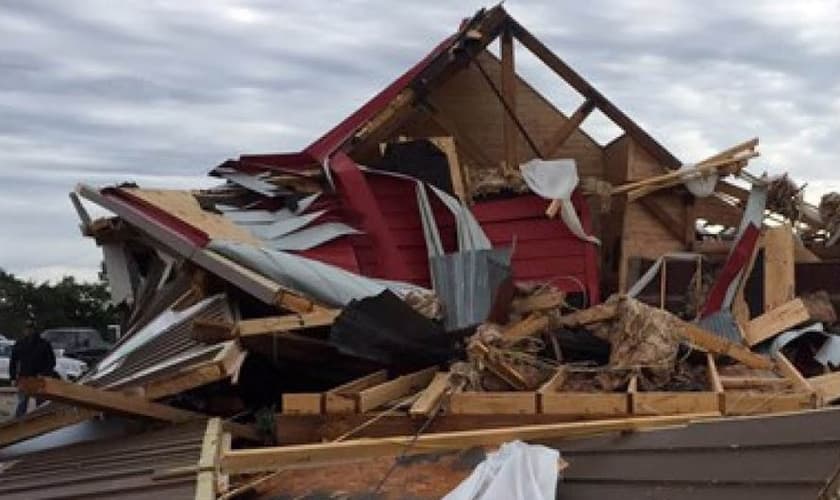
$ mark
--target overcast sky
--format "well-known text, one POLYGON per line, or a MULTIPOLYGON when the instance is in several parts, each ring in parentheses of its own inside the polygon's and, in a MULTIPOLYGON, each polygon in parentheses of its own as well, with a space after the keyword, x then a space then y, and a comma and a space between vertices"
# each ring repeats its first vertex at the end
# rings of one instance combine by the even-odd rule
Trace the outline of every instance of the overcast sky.
MULTIPOLYGON (((204 172, 224 159, 245 152, 298 151, 414 63, 484 3, 476 1, 193 1, 68 1, 2 0, 0 10, 0 267, 34 280, 53 279, 69 272, 85 280, 94 277, 101 258, 99 250, 77 232, 78 221, 66 195, 78 181, 101 184, 133 180, 144 186, 190 187, 208 184, 204 172)), ((840 189, 840 29, 840 1, 693 1, 635 0, 543 1, 509 0, 506 9, 686 163, 751 137, 760 136, 762 157, 752 164, 752 171, 789 172, 800 182, 808 182, 810 199, 827 189, 840 189)), ((575 102, 556 79, 517 47, 518 70, 566 110, 575 102)), ((608 128, 594 118, 586 125, 597 135, 609 136, 608 128)))

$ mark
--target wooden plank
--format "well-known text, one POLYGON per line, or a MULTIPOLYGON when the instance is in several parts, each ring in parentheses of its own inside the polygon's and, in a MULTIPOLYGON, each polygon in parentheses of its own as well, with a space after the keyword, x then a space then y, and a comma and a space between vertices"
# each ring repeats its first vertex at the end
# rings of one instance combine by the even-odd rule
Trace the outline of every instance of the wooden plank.
POLYGON ((372 410, 392 401, 410 394, 417 391, 430 383, 437 371, 437 367, 432 367, 402 376, 375 386, 360 391, 357 396, 359 412, 363 413, 372 410))
POLYGON ((462 392, 451 394, 449 412, 455 414, 492 415, 503 414, 537 414, 537 397, 535 392, 518 392, 462 392))
MULTIPOLYGON (((436 111, 431 111, 430 118, 448 134, 453 137, 458 147, 460 148, 475 162, 476 166, 494 166, 498 164, 486 155, 482 147, 466 133, 462 127, 458 125, 456 121, 442 112, 436 111)), ((427 101, 433 108, 442 109, 431 100, 431 97, 427 97, 427 101)))
POLYGON ((686 413, 704 413, 721 412, 718 394, 713 392, 636 392, 631 397, 632 411, 633 415, 672 415, 686 413))
POLYGON ((255 319, 240 320, 236 325, 236 333, 241 337, 245 337, 295 331, 311 328, 328 326, 332 325, 341 311, 336 309, 321 308, 307 313, 259 318, 255 319))
POLYGON ((782 390, 791 388, 793 385, 792 381, 786 378, 754 377, 736 377, 727 376, 719 378, 724 390, 741 389, 748 389, 769 388, 773 390, 782 390))
POLYGON ((324 397, 323 393, 284 393, 282 396, 282 411, 284 414, 297 415, 316 415, 322 413, 324 397))
POLYGON ((542 313, 537 312, 530 315, 512 325, 506 327, 503 332, 503 336, 505 343, 513 343, 522 338, 532 336, 541 333, 549 328, 550 324, 549 318, 542 313))
POLYGON ((764 392, 744 390, 726 390, 723 396, 723 408, 726 415, 738 416, 797 411, 814 408, 814 399, 812 393, 794 392, 764 392))
POLYGON ((582 418, 607 417, 625 415, 629 414, 629 396, 625 393, 596 393, 574 392, 540 392, 539 396, 541 413, 562 416, 582 418))
POLYGON ((329 414, 342 413, 354 413, 358 411, 356 394, 363 390, 377 385, 387 381, 387 371, 381 370, 365 376, 351 381, 326 392, 324 400, 325 412, 329 414))
MULTIPOLYGON (((510 29, 505 28, 502 32, 500 39, 501 69, 501 94, 507 107, 515 116, 516 112, 516 82, 513 38, 510 29)), ((517 153, 518 131, 514 118, 504 109, 503 132, 505 166, 509 171, 518 168, 518 157, 517 153)))
POLYGON ((158 380, 153 380, 145 384, 142 389, 143 396, 149 400, 153 400, 179 393, 218 381, 230 376, 219 363, 211 362, 211 363, 189 368, 182 370, 170 377, 158 380))
POLYGON ((683 222, 678 219, 661 205, 653 198, 647 197, 639 200, 640 205, 657 220, 675 239, 682 240, 685 238, 685 230, 683 222))
POLYGON ((208 420, 202 444, 198 465, 198 472, 196 482, 196 489, 195 500, 215 500, 217 492, 216 467, 219 457, 221 448, 222 428, 221 418, 212 418, 208 420))
POLYGON ((67 403, 89 409, 112 413, 151 418, 168 422, 177 423, 203 418, 201 414, 157 403, 151 402, 141 398, 128 396, 118 392, 104 390, 56 379, 43 377, 28 377, 19 379, 18 387, 27 394, 45 399, 67 403))
POLYGON ((446 372, 437 372, 429 385, 425 388, 409 410, 409 414, 416 416, 424 416, 429 417, 437 412, 440 406, 445 394, 449 388, 450 373, 446 372))
POLYGON ((762 342, 780 333, 807 321, 810 319, 810 315, 803 301, 798 298, 785 303, 778 307, 749 321, 744 328, 744 333, 745 339, 748 345, 753 346, 762 342))
POLYGON ((795 276, 794 272, 795 256, 795 246, 793 230, 788 224, 765 229, 763 237, 764 245, 764 311, 769 312, 774 310, 794 299, 795 295, 795 276))
POLYGON ((455 143, 453 137, 431 137, 427 138, 440 149, 446 156, 449 167, 450 175, 454 193, 463 204, 471 204, 471 197, 468 176, 464 170, 459 159, 455 143))
POLYGON ((725 355, 743 363, 750 368, 769 369, 773 367, 773 363, 770 358, 754 353, 743 346, 729 341, 710 332, 692 323, 689 323, 681 320, 677 320, 677 325, 676 332, 690 343, 708 352, 725 355))
POLYGON ((809 384, 816 392, 822 404, 829 404, 834 402, 840 398, 840 371, 809 378, 807 380, 809 384))
POLYGON ((237 450, 229 451, 221 459, 223 473, 237 474, 276 470, 282 467, 303 465, 343 460, 354 460, 407 453, 424 453, 431 448, 439 451, 465 449, 475 446, 493 446, 515 439, 528 441, 554 439, 600 434, 605 432, 630 431, 686 424, 696 419, 707 418, 715 414, 686 414, 688 415, 626 418, 579 422, 523 426, 428 434, 399 436, 379 439, 367 438, 337 442, 237 450))

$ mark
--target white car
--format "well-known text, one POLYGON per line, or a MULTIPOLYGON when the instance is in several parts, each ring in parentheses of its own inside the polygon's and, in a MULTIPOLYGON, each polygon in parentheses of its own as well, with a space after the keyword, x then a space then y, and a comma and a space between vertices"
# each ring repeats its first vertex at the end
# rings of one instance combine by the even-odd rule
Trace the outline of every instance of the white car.
MULTIPOLYGON (((89 368, 85 362, 72 358, 63 356, 63 350, 56 350, 56 363, 55 370, 62 379, 73 381, 77 379, 89 368)), ((0 382, 8 383, 10 381, 9 366, 10 359, 14 342, 10 340, 0 340, 0 382)))

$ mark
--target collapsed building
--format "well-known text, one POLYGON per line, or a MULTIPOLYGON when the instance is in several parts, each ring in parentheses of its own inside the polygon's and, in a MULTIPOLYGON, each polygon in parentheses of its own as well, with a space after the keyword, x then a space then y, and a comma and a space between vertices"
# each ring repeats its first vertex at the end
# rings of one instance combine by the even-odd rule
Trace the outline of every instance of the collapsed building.
POLYGON ((153 190, 130 184, 106 187, 78 186, 71 196, 85 234, 102 248, 113 302, 123 310, 123 336, 111 352, 77 383, 38 378, 22 381, 20 389, 51 401, 25 417, 0 424, 0 490, 7 499, 167 493, 172 498, 229 498, 250 493, 304 495, 325 491, 381 492, 390 498, 412 495, 438 499, 469 474, 472 446, 482 450, 515 439, 548 443, 567 459, 557 498, 617 498, 626 488, 652 498, 695 495, 827 498, 836 493, 837 437, 830 404, 840 397, 840 353, 834 333, 837 286, 828 278, 837 264, 831 197, 819 208, 806 204, 792 180, 749 174, 748 162, 758 155, 758 139, 743 141, 695 164, 684 164, 498 5, 476 13, 407 72, 302 151, 240 155, 211 169, 220 186, 203 190, 153 190), (516 73, 514 47, 518 42, 581 96, 579 108, 565 115, 516 73), (621 136, 602 146, 580 127, 597 110, 623 130, 621 136), (748 461, 776 464, 785 474, 731 473, 748 461), (421 465, 393 458, 429 451, 442 454, 421 465), (623 438, 608 433, 676 425, 681 427, 623 438), (107 209, 114 216, 91 220, 83 200, 107 209), (662 474, 613 465, 630 456, 662 474), (364 462, 343 469, 329 464, 353 457, 364 462), (825 426, 823 437, 806 432, 810 421, 825 426), (352 469, 363 479, 349 488, 344 482, 352 469), (730 420, 724 416, 767 415, 753 420, 730 420), (648 455, 667 446, 666 461, 648 455), (607 437, 572 440, 567 438, 607 433, 607 437), (439 481, 416 480, 432 472, 439 481), (499 57, 488 49, 498 39, 499 57), (303 475, 295 467, 317 466, 303 475))

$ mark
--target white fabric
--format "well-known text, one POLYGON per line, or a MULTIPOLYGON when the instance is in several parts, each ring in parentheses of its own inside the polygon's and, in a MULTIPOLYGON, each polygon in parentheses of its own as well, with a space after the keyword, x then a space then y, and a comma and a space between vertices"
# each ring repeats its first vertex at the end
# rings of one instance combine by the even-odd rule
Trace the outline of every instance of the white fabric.
POLYGON ((579 239, 600 245, 600 239, 585 233, 570 198, 578 182, 578 178, 575 161, 571 159, 549 160, 535 159, 523 164, 520 168, 524 179, 529 188, 535 193, 544 198, 559 201, 561 205, 560 217, 572 233, 579 239))
POLYGON ((558 478, 558 463, 560 456, 559 451, 540 445, 530 445, 517 440, 503 444, 497 452, 490 453, 482 463, 478 465, 471 475, 452 491, 443 500, 549 500, 555 498, 558 478))
POLYGON ((685 174, 683 177, 683 183, 692 195, 699 198, 708 197, 714 192, 719 177, 717 173, 711 173, 701 176, 697 176, 697 166, 693 165, 685 165, 679 170, 685 170, 685 174))

